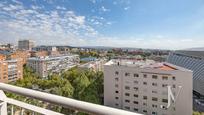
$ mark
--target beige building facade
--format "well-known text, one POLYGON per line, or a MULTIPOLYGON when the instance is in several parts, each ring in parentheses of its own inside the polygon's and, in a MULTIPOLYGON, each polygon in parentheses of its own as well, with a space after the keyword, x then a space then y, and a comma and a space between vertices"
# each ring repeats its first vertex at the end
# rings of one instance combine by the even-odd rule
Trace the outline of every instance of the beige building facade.
POLYGON ((112 60, 104 65, 104 105, 117 108, 144 114, 149 115, 192 115, 192 71, 183 68, 167 63, 157 63, 153 61, 149 60, 145 61, 141 60, 142 61, 130 60, 112 60), (169 94, 167 86, 170 86, 174 97, 175 101, 169 100, 168 96, 169 94), (167 108, 168 102, 171 102, 169 108, 167 108))

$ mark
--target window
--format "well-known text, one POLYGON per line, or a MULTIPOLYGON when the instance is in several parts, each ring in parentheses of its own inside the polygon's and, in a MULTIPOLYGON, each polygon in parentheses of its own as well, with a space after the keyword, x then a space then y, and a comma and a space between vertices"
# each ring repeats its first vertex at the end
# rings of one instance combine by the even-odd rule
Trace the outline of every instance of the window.
POLYGON ((152 86, 157 86, 157 83, 152 83, 152 86))
POLYGON ((130 87, 129 86, 125 86, 126 91, 127 90, 130 90, 130 87))
POLYGON ((138 108, 134 108, 134 111, 138 112, 138 108))
POLYGON ((151 92, 157 94, 157 91, 154 90, 151 92))
POLYGON ((134 81, 135 84, 138 84, 138 81, 134 81))
POLYGON ((152 115, 157 115, 157 112, 152 112, 152 115))
POLYGON ((138 101, 133 101, 134 104, 138 104, 138 101))
POLYGON ((157 79, 159 77, 156 75, 152 75, 152 79, 157 79))
POLYGON ((162 76, 162 80, 168 80, 168 76, 162 76))
POLYGON ((134 94, 134 97, 138 97, 138 95, 136 94, 134 94))
POLYGON ((166 99, 162 99, 162 102, 167 103, 168 103, 168 100, 166 99))
POLYGON ((115 97, 115 99, 119 99, 119 97, 115 97))
POLYGON ((115 93, 119 93, 119 91, 115 91, 115 93))
POLYGON ((173 88, 176 88, 176 85, 174 83, 173 88))
POLYGON ((153 104, 152 105, 153 108, 157 108, 157 105, 153 104))
POLYGON ((143 82, 143 85, 147 85, 147 82, 143 82))
POLYGON ((129 103, 131 101, 129 100, 125 100, 126 103, 129 103))
POLYGON ((147 103, 143 103, 144 106, 147 106, 147 103))
POLYGON ((125 96, 130 96, 130 94, 129 93, 125 93, 125 96))
POLYGON ((136 91, 138 91, 138 87, 136 87, 132 88, 136 91))
POLYGON ((130 108, 131 107, 125 106, 124 108, 129 110, 130 108))
POLYGON ((115 103, 115 106, 119 106, 119 104, 117 103, 115 103))
POLYGON ((125 73, 125 76, 130 76, 130 73, 125 73))
POLYGON ((167 84, 162 84, 162 87, 167 87, 167 84))
POLYGON ((120 73, 117 71, 115 71, 115 75, 118 75, 120 73))
POLYGON ((143 96, 143 99, 146 100, 147 100, 147 96, 143 96))
POLYGON ((152 97, 152 101, 158 101, 158 98, 154 97, 152 97))
POLYGON ((142 75, 144 76, 142 77, 147 78, 147 75, 145 74, 142 75))
POLYGON ((119 87, 118 84, 115 84, 115 87, 118 88, 119 87))
POLYGON ((138 74, 134 74, 134 77, 139 77, 139 75, 138 74))
POLYGON ((115 78, 115 81, 119 81, 119 78, 115 78))
POLYGON ((173 75, 172 80, 176 80, 175 75, 174 77, 173 75))
POLYGON ((147 110, 143 110, 144 113, 147 113, 147 110))

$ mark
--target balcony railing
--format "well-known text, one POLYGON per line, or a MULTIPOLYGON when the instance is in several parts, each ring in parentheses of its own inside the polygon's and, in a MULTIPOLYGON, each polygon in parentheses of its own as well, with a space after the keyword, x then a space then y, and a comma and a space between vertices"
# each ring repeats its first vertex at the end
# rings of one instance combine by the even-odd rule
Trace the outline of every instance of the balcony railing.
POLYGON ((11 107, 9 111, 10 114, 13 115, 14 111, 14 109, 13 105, 22 108, 20 112, 21 115, 25 114, 24 113, 24 110, 28 110, 33 112, 33 114, 38 113, 46 115, 64 115, 41 107, 36 106, 20 101, 9 98, 5 95, 3 91, 7 91, 16 94, 40 100, 44 102, 48 102, 54 104, 67 108, 70 108, 79 111, 92 114, 111 115, 142 115, 140 114, 139 114, 122 110, 104 106, 90 103, 76 100, 73 99, 60 96, 46 93, 29 89, 19 87, 11 85, 6 84, 4 83, 0 83, 0 115, 7 115, 8 113, 8 111, 7 104, 11 105, 11 107))

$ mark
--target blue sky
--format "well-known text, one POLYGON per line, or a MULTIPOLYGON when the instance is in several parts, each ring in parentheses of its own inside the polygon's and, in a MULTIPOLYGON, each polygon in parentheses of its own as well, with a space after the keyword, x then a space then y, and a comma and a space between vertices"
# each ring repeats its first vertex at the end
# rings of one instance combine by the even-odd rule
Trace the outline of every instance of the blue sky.
POLYGON ((16 43, 20 39, 33 39, 37 45, 61 45, 84 46, 104 46, 125 47, 148 48, 173 49, 179 49, 195 47, 204 47, 204 0, 0 0, 0 37, 1 43, 8 43, 6 42, 16 43))

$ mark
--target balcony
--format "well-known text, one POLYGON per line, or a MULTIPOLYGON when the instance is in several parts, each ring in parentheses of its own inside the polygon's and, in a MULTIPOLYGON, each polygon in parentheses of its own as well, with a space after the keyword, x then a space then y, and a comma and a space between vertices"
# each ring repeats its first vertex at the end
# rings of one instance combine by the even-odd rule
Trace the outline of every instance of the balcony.
POLYGON ((29 89, 19 87, 11 85, 6 84, 4 83, 0 83, 0 115, 5 115, 9 114, 14 115, 14 106, 20 107, 21 108, 19 112, 22 115, 24 115, 24 111, 27 110, 31 111, 32 115, 38 114, 49 115, 63 115, 63 114, 56 112, 40 107, 33 105, 7 97, 4 92, 5 91, 20 95, 31 98, 37 99, 44 102, 48 102, 54 104, 67 108, 70 108, 74 110, 84 112, 89 114, 93 114, 110 115, 142 115, 140 114, 139 114, 122 110, 104 106, 90 103, 76 100, 69 98, 64 97, 46 93, 29 89), (9 108, 8 106, 9 104, 9 108))

